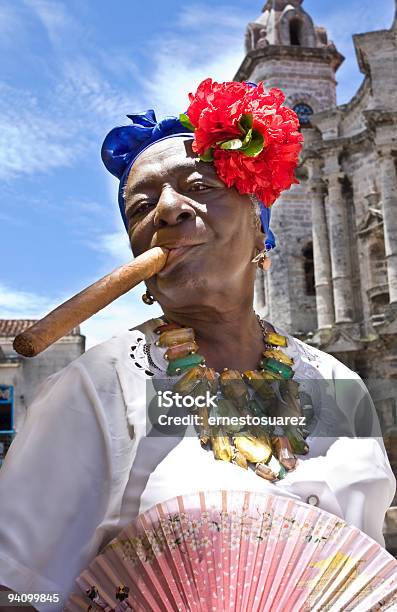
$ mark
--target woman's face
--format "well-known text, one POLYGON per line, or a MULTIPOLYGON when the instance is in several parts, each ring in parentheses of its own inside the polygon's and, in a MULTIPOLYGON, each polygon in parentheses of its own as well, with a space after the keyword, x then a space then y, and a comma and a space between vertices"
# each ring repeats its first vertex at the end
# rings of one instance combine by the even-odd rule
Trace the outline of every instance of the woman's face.
POLYGON ((163 246, 171 249, 166 266, 156 275, 147 281, 148 288, 161 304, 167 306, 189 304, 216 292, 224 293, 254 282, 255 267, 250 261, 255 253, 255 246, 263 249, 263 235, 256 226, 252 207, 249 197, 240 195, 234 188, 229 189, 217 176, 213 164, 199 161, 192 150, 192 139, 177 137, 158 142, 142 153, 131 169, 125 189, 126 215, 129 224, 128 231, 133 253, 136 257, 153 246, 163 246))

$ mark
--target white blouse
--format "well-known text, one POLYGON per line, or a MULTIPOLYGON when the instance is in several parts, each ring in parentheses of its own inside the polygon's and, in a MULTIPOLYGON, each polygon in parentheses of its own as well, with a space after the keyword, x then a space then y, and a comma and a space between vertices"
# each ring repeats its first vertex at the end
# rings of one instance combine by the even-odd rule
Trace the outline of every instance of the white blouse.
MULTIPOLYGON (((50 608, 57 612, 75 587, 74 580, 98 553, 133 517, 159 502, 177 495, 205 489, 231 489, 267 491, 316 504, 359 528, 384 547, 382 529, 385 513, 393 500, 396 484, 384 447, 375 410, 365 386, 357 375, 333 357, 302 342, 275 326, 277 332, 288 337, 288 346, 284 351, 294 359, 295 378, 312 399, 317 426, 308 440, 310 452, 298 458, 297 467, 282 480, 272 483, 239 466, 214 459, 212 452, 201 447, 197 438, 187 434, 179 437, 147 436, 146 393, 156 380, 166 379, 165 349, 155 346, 154 328, 163 322, 158 319, 151 319, 135 328, 94 347, 42 384, 28 410, 24 425, 13 441, 0 471, 0 583, 18 592, 54 592, 61 595, 61 603, 50 608)), ((38 610, 49 610, 45 605, 35 604, 38 610)), ((178 379, 168 377, 167 384, 178 379)))

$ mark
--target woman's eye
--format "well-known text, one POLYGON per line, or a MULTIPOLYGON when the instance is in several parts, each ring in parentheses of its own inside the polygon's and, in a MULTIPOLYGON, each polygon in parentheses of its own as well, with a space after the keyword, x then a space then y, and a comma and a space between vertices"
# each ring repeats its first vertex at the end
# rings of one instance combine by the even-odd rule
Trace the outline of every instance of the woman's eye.
POLYGON ((195 183, 191 185, 190 184, 189 190, 196 191, 201 191, 205 190, 209 188, 208 186, 202 183, 195 183))
POLYGON ((145 212, 152 206, 156 205, 155 204, 151 202, 141 202, 143 203, 134 206, 129 216, 132 217, 145 212))

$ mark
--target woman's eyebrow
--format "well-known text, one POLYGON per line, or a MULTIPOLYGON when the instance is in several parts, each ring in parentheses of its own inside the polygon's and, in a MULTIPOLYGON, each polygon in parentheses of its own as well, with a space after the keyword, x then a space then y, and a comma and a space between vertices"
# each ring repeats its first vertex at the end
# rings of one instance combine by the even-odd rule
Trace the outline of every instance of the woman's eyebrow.
MULTIPOLYGON (((130 199, 135 194, 145 192, 146 189, 158 181, 158 173, 154 172, 149 172, 144 178, 138 179, 129 185, 127 184, 124 193, 125 200, 130 199)), ((202 175, 207 173, 205 162, 201 162, 198 158, 191 158, 174 165, 168 173, 169 175, 173 175, 178 172, 192 173, 194 171, 202 175)))

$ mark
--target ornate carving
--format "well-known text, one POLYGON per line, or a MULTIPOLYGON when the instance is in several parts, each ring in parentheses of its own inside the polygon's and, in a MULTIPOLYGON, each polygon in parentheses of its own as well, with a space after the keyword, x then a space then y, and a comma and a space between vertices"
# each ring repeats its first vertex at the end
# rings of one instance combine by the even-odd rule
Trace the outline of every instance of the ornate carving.
POLYGON ((255 22, 250 22, 247 27, 245 37, 245 48, 246 54, 257 49, 265 48, 269 43, 267 39, 267 31, 263 24, 255 22))

